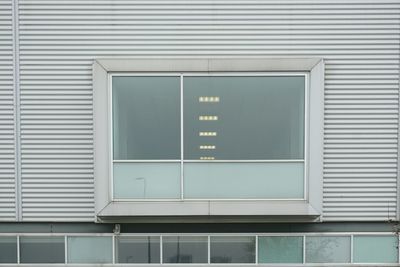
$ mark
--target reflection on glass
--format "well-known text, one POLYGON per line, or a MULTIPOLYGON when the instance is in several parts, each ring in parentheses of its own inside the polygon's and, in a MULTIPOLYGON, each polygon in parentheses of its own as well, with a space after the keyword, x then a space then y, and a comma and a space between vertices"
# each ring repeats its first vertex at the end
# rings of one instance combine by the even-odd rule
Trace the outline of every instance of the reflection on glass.
POLYGON ((398 240, 396 236, 354 236, 354 240, 353 251, 354 262, 359 263, 398 263, 398 240))
POLYGON ((112 237, 76 237, 68 237, 68 263, 112 263, 112 237))
POLYGON ((227 77, 206 76, 202 77, 184 77, 184 89, 183 93, 184 105, 184 159, 197 160, 201 157, 213 157, 217 160, 245 160, 280 159, 304 159, 304 118, 305 80, 304 76, 243 76, 227 77), (199 146, 204 144, 213 145, 217 148, 212 151, 199 150, 199 146))
POLYGON ((116 237, 116 249, 117 263, 160 263, 160 237, 155 237, 146 236, 142 237, 116 237))
POLYGON ((112 80, 113 94, 113 139, 114 159, 119 160, 124 159, 128 159, 132 160, 136 159, 145 160, 180 159, 180 77, 139 77, 135 76, 125 77, 114 76, 112 80))
POLYGON ((0 263, 17 263, 17 238, 15 237, 0 237, 0 263))
POLYGON ((211 237, 210 242, 210 259, 211 263, 255 263, 255 237, 211 237))
POLYGON ((350 256, 351 252, 350 245, 350 237, 344 237, 322 236, 315 236, 311 237, 306 237, 306 263, 346 263, 350 262, 350 256))
POLYGON ((271 236, 269 237, 259 237, 258 244, 258 259, 259 263, 303 263, 303 237, 297 237, 271 236))
POLYGON ((65 263, 65 256, 64 237, 20 237, 20 263, 65 263))
POLYGON ((180 198, 180 163, 167 163, 163 162, 161 163, 113 163, 113 167, 114 197, 120 199, 129 198, 133 199, 162 198, 180 198))
POLYGON ((176 237, 163 237, 163 263, 207 263, 208 259, 208 242, 207 237, 197 237, 181 236, 176 237))

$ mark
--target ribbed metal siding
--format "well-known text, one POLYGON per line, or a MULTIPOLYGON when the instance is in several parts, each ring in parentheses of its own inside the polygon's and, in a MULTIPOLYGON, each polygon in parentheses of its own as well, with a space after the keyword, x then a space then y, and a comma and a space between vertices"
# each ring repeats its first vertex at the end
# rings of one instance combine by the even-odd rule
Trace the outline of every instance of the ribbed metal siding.
POLYGON ((0 221, 10 221, 15 220, 16 216, 15 211, 15 163, 14 159, 15 155, 14 143, 15 139, 14 122, 14 104, 13 75, 13 35, 12 12, 12 0, 0 1, 0 221))
POLYGON ((21 98, 22 138, 23 220, 93 220, 93 156, 91 64, 94 58, 113 56, 157 56, 162 55, 207 57, 212 56, 294 56, 321 57, 326 60, 324 203, 324 220, 384 220, 395 217, 396 196, 399 54, 399 1, 270 1, 252 0, 248 1, 226 0, 205 1, 159 0, 134 1, 122 0, 20 0, 21 98))

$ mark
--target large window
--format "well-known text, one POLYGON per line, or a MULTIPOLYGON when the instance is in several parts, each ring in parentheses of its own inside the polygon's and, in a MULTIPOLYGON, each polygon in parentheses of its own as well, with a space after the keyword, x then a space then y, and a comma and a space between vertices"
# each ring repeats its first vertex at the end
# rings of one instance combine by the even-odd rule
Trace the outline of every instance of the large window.
POLYGON ((113 222, 118 218, 146 221, 155 216, 160 216, 172 221, 181 220, 190 221, 196 216, 204 216, 203 220, 219 220, 226 218, 241 221, 244 215, 248 220, 256 216, 266 220, 292 217, 297 220, 314 221, 322 214, 324 75, 324 61, 317 58, 221 58, 195 59, 191 58, 123 59, 96 59, 93 66, 94 162, 96 222, 113 222))
POLYGON ((110 83, 112 132, 111 137, 112 150, 111 169, 113 198, 117 200, 181 199, 305 199, 307 140, 305 131, 307 127, 307 73, 240 73, 218 74, 149 74, 112 74, 110 83))

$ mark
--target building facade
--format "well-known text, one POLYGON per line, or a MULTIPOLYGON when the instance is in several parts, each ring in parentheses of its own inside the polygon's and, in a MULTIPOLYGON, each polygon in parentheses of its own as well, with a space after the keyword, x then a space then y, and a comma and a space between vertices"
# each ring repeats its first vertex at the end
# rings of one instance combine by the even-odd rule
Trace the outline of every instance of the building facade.
POLYGON ((159 0, 136 1, 116 0, 1 0, 0 8, 0 266, 29 265, 115 266, 172 265, 209 265, 322 266, 399 266, 399 191, 398 180, 400 20, 400 2, 396 0, 309 1, 159 0))

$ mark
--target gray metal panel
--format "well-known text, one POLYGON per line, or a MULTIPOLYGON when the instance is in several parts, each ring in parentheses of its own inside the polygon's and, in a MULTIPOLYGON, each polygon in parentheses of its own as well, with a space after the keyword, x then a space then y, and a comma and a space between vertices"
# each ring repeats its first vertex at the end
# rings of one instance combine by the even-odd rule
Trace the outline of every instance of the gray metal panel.
POLYGON ((15 139, 14 122, 14 104, 13 75, 13 45, 12 0, 0 1, 0 221, 12 221, 16 219, 15 200, 15 154, 14 143, 15 139))
POLYGON ((373 1, 345 0, 333 1, 269 1, 197 0, 189 2, 180 0, 115 1, 107 0, 20 0, 21 97, 22 141, 23 216, 26 221, 45 220, 92 221, 94 209, 93 196, 93 130, 91 69, 93 59, 116 56, 141 56, 145 57, 172 56, 210 57, 215 56, 277 56, 321 57, 325 59, 325 80, 324 220, 386 220, 396 216, 397 139, 398 129, 399 18, 400 3, 396 0, 373 1))

